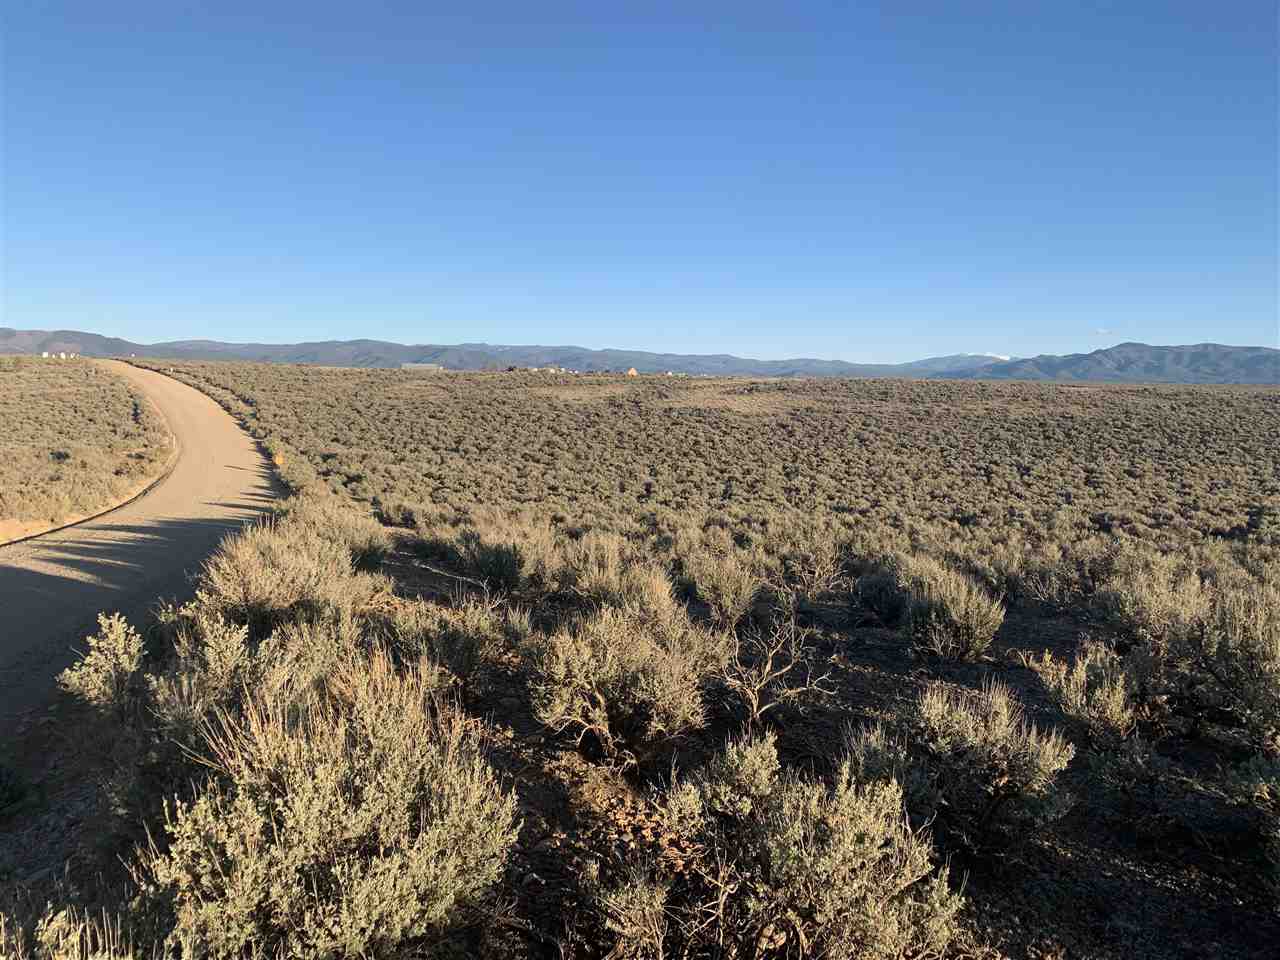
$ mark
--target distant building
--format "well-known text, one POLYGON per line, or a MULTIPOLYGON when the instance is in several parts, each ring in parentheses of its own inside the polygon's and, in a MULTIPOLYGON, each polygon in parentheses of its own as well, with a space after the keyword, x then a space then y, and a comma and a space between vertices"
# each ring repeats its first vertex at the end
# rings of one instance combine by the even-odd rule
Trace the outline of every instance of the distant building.
POLYGON ((639 375, 635 367, 630 367, 626 372, 626 376, 631 377, 635 377, 639 375))
POLYGON ((441 364, 435 363, 401 363, 400 369, 409 371, 420 372, 443 372, 445 368, 441 364))
POLYGON ((46 359, 49 358, 49 352, 47 351, 43 351, 41 355, 41 357, 46 359))

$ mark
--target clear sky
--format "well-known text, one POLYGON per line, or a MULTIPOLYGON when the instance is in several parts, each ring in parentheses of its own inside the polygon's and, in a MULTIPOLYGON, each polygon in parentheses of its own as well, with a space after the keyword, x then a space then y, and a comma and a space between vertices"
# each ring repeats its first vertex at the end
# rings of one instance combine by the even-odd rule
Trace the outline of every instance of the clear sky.
POLYGON ((556 343, 769 357, 814 356, 875 361, 968 351, 1023 355, 1086 351, 1126 340, 1277 345, 1277 11, 1273 0, 1070 2, 675 3, 185 2, 0 0, 3 65, 3 326, 82 328, 144 341, 197 337, 262 341, 370 337, 408 342, 556 343))

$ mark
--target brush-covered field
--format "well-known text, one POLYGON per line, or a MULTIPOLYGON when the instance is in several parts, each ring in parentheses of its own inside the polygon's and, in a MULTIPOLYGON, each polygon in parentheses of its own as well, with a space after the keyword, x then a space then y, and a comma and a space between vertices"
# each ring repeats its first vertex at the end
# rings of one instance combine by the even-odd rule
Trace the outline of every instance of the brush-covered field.
POLYGON ((71 518, 89 515, 125 497, 162 469, 171 451, 167 428, 152 406, 119 377, 89 359, 59 360, 18 357, 0 359, 0 528, 0 541, 71 518))
POLYGON ((896 958, 919 957, 1271 957, 1280 938, 1280 444, 1280 390, 880 381, 763 381, 516 374, 442 375, 238 364, 165 364, 230 409, 268 448, 292 492, 272 522, 231 537, 200 573, 193 601, 162 604, 147 625, 104 619, 83 660, 61 677, 103 787, 61 881, 15 885, 6 943, 13 954, 216 957, 896 958))

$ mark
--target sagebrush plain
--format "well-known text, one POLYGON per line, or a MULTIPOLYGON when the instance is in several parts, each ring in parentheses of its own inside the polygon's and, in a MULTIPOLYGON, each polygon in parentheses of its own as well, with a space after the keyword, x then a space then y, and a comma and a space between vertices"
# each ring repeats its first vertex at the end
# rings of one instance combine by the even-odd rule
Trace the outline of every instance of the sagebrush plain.
POLYGON ((170 453, 169 433, 153 407, 123 380, 89 359, 0 358, 0 475, 0 542, 16 535, 89 514, 115 503, 161 471, 170 453))
POLYGON ((1047 384, 416 373, 167 361, 163 368, 218 400, 267 448, 291 492, 271 522, 230 537, 200 573, 192 601, 160 604, 152 624, 104 618, 85 658, 61 678, 89 737, 102 741, 102 803, 74 877, 49 889, 16 892, 7 934, 14 953, 210 956, 797 957, 1265 957, 1280 937, 1280 449, 1280 391, 1268 388, 1102 387, 1047 384))

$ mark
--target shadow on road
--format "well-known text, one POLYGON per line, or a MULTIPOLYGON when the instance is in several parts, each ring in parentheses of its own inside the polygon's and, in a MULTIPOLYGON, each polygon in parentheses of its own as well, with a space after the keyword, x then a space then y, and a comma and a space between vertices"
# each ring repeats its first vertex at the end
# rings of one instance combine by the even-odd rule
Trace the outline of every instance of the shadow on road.
POLYGON ((120 612, 139 628, 144 628, 157 601, 189 599, 199 567, 225 537, 260 517, 276 499, 276 485, 265 465, 254 488, 236 499, 209 504, 217 515, 204 518, 113 520, 111 515, 14 548, 0 548, 0 721, 0 740, 10 735, 21 716, 47 703, 54 696, 56 674, 72 663, 86 636, 95 631, 98 612, 120 612))

